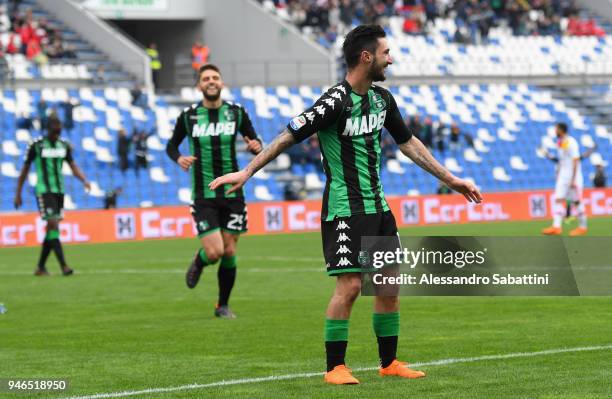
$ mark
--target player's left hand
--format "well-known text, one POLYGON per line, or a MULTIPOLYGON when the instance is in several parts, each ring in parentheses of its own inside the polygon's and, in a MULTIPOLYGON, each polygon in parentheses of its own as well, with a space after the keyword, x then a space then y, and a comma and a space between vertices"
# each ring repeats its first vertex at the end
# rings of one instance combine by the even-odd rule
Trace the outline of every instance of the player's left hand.
POLYGON ((87 181, 86 180, 83 184, 86 192, 89 192, 91 189, 91 183, 87 181))
POLYGON ((240 170, 240 171, 232 173, 227 174, 219 177, 214 180, 209 184, 209 188, 214 191, 219 187, 225 184, 231 184, 230 189, 226 192, 229 194, 238 190, 244 185, 250 176, 245 170, 240 170))
POLYGON ((247 150, 252 153, 254 154, 258 154, 262 149, 262 145, 260 141, 255 139, 251 139, 245 136, 244 135, 244 139, 247 145, 247 150))
POLYGON ((477 187, 472 183, 466 180, 455 177, 447 184, 452 190, 462 194, 469 202, 481 203, 483 199, 481 194, 477 187))

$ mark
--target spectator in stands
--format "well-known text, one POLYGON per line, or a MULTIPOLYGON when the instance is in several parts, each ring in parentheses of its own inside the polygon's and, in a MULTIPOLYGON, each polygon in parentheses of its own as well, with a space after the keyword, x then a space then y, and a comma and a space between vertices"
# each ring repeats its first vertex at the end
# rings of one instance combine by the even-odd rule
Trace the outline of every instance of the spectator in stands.
POLYGON ((129 155, 129 151, 132 140, 128 136, 124 128, 119 130, 119 137, 117 143, 117 153, 119 161, 119 167, 123 175, 129 167, 129 161, 128 159, 129 155))
POLYGON ((413 135, 421 140, 420 134, 423 126, 420 120, 420 116, 417 114, 413 116, 407 121, 408 130, 409 129, 413 135))
POLYGON ((451 125, 450 132, 449 147, 451 151, 455 153, 460 150, 461 146, 460 140, 461 136, 461 132, 458 126, 454 121, 451 125))
POLYGON ((596 170, 593 177, 593 186, 597 188, 605 188, 607 183, 607 177, 605 173, 605 169, 603 165, 600 163, 596 165, 596 170))
POLYGON ((47 123, 49 115, 49 109, 48 104, 44 98, 41 98, 37 105, 37 112, 40 125, 40 129, 44 131, 47 127, 47 123))
POLYGON ((130 91, 133 106, 137 106, 142 108, 146 108, 146 97, 143 92, 142 87, 139 83, 135 82, 133 87, 130 91))
POLYGON ((396 158, 396 153, 395 151, 396 147, 395 142, 392 137, 388 132, 382 133, 381 141, 381 145, 380 143, 381 149, 382 161, 384 164, 387 160, 396 158))
POLYGON ((104 203, 104 209, 113 209, 117 208, 117 200, 118 196, 122 193, 122 187, 119 187, 115 189, 110 191, 105 192, 104 203))
POLYGON ((445 150, 445 132, 447 128, 445 124, 443 122, 439 122, 438 126, 435 130, 435 132, 433 140, 434 148, 441 152, 442 156, 444 154, 445 150))
POLYGON ((7 61, 2 50, 0 48, 0 83, 4 84, 7 79, 8 81, 9 69, 8 63, 7 61))
POLYGON ((205 46, 198 39, 192 47, 191 51, 192 59, 192 68, 197 76, 199 69, 202 65, 207 65, 210 52, 209 47, 205 46))
POLYGON ((70 132, 74 127, 74 121, 73 114, 74 108, 81 105, 77 100, 69 99, 60 103, 59 106, 62 111, 64 116, 63 121, 63 126, 66 131, 70 132))
POLYGON ((106 79, 105 68, 103 64, 100 64, 97 69, 94 75, 93 76, 92 83, 99 85, 102 85, 106 83, 106 79))
POLYGON ((148 151, 147 140, 154 133, 148 133, 148 134, 143 131, 139 131, 135 129, 132 140, 134 145, 135 155, 135 172, 138 177, 140 169, 148 169, 148 164, 147 155, 148 151))
POLYGON ((28 114, 24 112, 25 113, 20 113, 16 120, 16 128, 19 129, 24 129, 30 131, 34 128, 34 125, 32 119, 28 114))
POLYGON ((21 41, 19 36, 14 32, 13 32, 9 34, 8 42, 6 48, 6 53, 11 55, 19 53, 21 46, 21 41))
POLYGON ((153 81, 155 88, 159 88, 159 75, 162 69, 162 65, 156 43, 151 43, 146 50, 146 52, 150 59, 150 64, 152 75, 153 81))
POLYGON ((438 187, 436 191, 436 194, 441 195, 452 194, 452 190, 446 185, 443 182, 439 181, 439 183, 438 187))
POLYGON ((292 201, 301 200, 305 199, 307 194, 303 183, 298 181, 291 181, 284 186, 284 201, 292 201))
POLYGON ((10 19, 7 14, 4 6, 0 6, 0 34, 9 32, 11 28, 11 23, 10 19))
POLYGON ((423 143, 427 148, 431 150, 433 143, 433 125, 431 117, 426 117, 420 133, 418 136, 423 143))

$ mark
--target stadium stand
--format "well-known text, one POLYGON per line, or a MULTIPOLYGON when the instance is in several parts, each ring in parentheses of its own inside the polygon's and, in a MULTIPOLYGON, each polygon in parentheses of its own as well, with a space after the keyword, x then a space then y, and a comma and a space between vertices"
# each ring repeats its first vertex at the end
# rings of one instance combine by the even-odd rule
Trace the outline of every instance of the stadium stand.
POLYGON ((132 86, 133 78, 119 66, 113 63, 90 43, 81 38, 58 19, 38 7, 34 0, 12 1, 0 0, 0 15, 4 15, 9 22, 5 28, 0 29, 0 55, 4 54, 10 73, 9 78, 16 80, 53 80, 65 82, 74 81, 81 81, 88 84, 92 83, 132 86))
MULTIPOLYGON (((407 86, 390 87, 406 117, 418 114, 431 117, 435 125, 456 123, 463 136, 456 147, 450 146, 448 129, 443 129, 444 152, 434 146, 433 153, 449 168, 461 176, 475 178, 484 191, 500 191, 549 188, 554 184, 554 166, 537 150, 542 147, 554 148, 553 124, 557 121, 569 122, 572 134, 581 142, 583 150, 597 143, 597 151, 582 163, 586 177, 594 171, 594 165, 612 159, 612 137, 609 132, 611 125, 602 125, 554 96, 553 91, 523 84, 515 85, 501 84, 475 85, 407 86)), ((105 192, 123 186, 123 192, 118 200, 119 206, 166 205, 189 201, 189 177, 167 158, 164 149, 180 107, 158 99, 153 110, 133 106, 128 88, 82 89, 76 90, 54 89, 32 90, 4 90, 0 98, 0 128, 4 133, 1 167, 3 186, 9 193, 14 191, 17 175, 29 140, 41 134, 36 128, 30 131, 15 128, 17 109, 33 111, 42 97, 64 118, 59 104, 69 98, 77 100, 81 105, 74 109, 75 128, 63 134, 73 143, 77 160, 93 183, 94 189, 87 195, 65 169, 69 198, 67 202, 71 208, 98 208, 102 206, 105 192), (123 176, 117 165, 117 140, 119 128, 155 133, 148 138, 149 168, 136 176, 132 168, 123 176)), ((269 143, 291 117, 313 102, 325 88, 304 86, 267 88, 251 86, 226 90, 224 97, 243 104, 251 116, 256 130, 269 143)), ((246 197, 250 201, 283 199, 284 184, 297 180, 304 183, 313 196, 320 196, 323 176, 316 163, 292 162, 288 156, 283 156, 246 186, 246 197)), ((419 168, 410 166, 411 161, 398 153, 383 158, 382 179, 387 194, 436 193, 438 182, 419 168)), ((186 103, 200 100, 199 92, 185 87, 181 92, 186 103)), ((2 196, 1 211, 11 210, 11 196, 2 196)), ((250 158, 239 145, 238 162, 243 166, 250 158)), ((31 196, 26 196, 26 209, 35 210, 35 204, 31 196)), ((607 98, 612 97, 612 87, 605 86, 607 98)), ((604 90, 604 86, 594 86, 591 90, 604 90)), ((28 183, 33 184, 33 174, 28 183)))

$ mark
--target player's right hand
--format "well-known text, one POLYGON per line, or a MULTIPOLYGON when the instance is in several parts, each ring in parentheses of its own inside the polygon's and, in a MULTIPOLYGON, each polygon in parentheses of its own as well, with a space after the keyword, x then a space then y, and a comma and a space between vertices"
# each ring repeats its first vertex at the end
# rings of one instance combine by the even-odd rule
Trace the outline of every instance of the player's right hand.
POLYGON ((22 201, 21 194, 20 196, 19 194, 15 196, 14 203, 15 209, 17 209, 22 206, 22 201))
POLYGON ((240 170, 240 171, 232 173, 227 174, 219 177, 214 180, 209 184, 209 188, 214 191, 219 187, 225 184, 231 184, 230 189, 225 194, 229 194, 238 190, 244 185, 250 176, 245 170, 240 170))
POLYGON ((179 165, 184 171, 188 171, 193 162, 197 160, 197 158, 193 156, 180 156, 177 161, 179 165))

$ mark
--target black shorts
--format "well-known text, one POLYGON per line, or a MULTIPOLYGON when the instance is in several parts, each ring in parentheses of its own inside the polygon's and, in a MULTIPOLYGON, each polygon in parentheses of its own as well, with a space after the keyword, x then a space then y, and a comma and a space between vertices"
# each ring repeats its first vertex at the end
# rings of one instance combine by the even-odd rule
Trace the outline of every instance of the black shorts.
POLYGON ((64 215, 63 211, 64 203, 64 194, 52 193, 45 193, 37 195, 37 202, 39 210, 40 215, 43 220, 62 220, 64 215))
POLYGON ((199 238, 221 229, 221 230, 235 234, 240 234, 247 231, 247 208, 243 198, 234 198, 226 199, 210 199, 196 200, 191 206, 191 213, 195 222, 199 238))
POLYGON ((344 273, 363 271, 358 260, 361 249, 361 236, 398 236, 397 228, 395 219, 391 211, 387 212, 367 215, 363 214, 346 217, 341 217, 337 218, 332 221, 322 221, 321 226, 323 250, 328 275, 332 276, 344 273))

